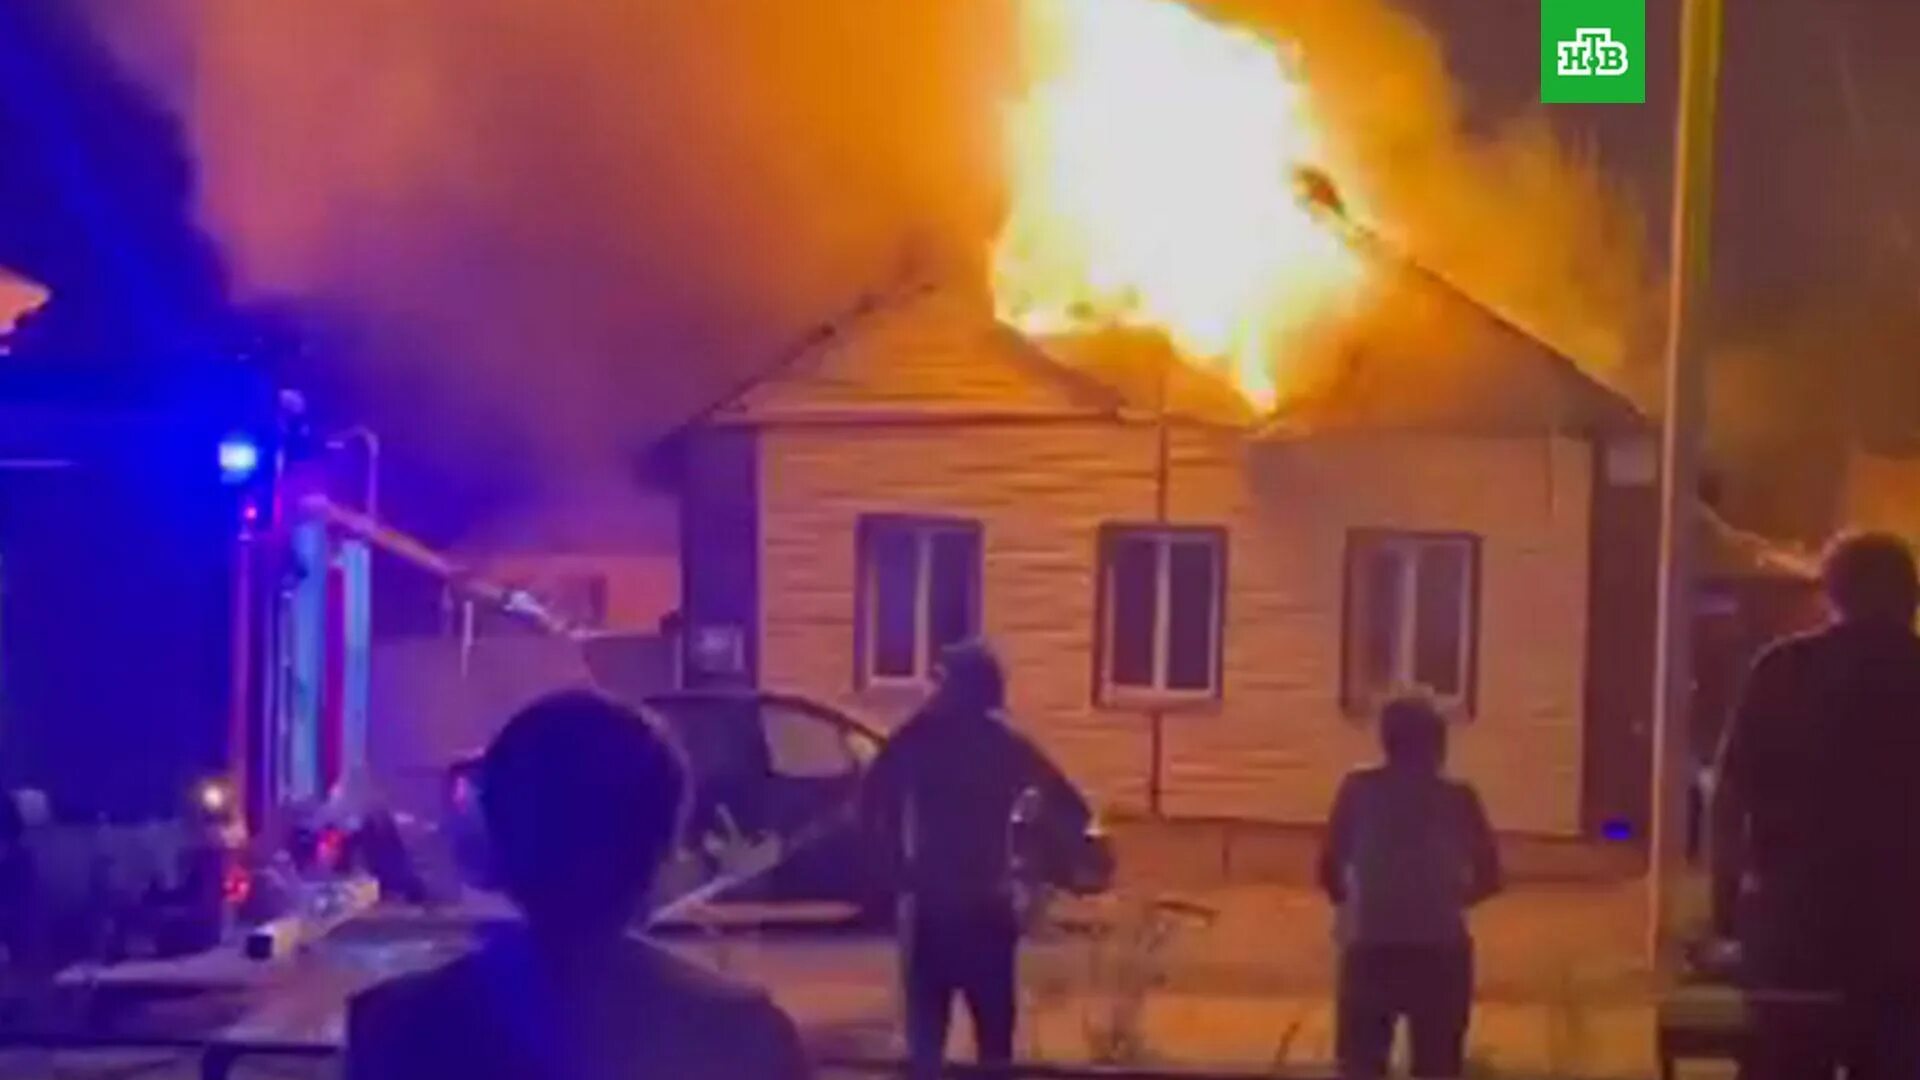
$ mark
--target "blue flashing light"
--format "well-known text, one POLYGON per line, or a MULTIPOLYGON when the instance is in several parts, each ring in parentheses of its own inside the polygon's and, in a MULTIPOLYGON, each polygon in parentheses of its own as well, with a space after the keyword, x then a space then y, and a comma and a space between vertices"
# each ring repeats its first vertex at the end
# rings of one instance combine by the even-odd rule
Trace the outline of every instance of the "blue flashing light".
POLYGON ((1619 819, 1612 819, 1603 823, 1600 830, 1603 838, 1608 841, 1615 842, 1625 842, 1630 841, 1634 838, 1635 830, 1632 822, 1619 819))
POLYGON ((218 462, 222 477, 227 483, 238 484, 247 481, 256 473, 260 465, 261 454, 258 445, 249 437, 237 434, 229 436, 221 441, 218 448, 218 462))

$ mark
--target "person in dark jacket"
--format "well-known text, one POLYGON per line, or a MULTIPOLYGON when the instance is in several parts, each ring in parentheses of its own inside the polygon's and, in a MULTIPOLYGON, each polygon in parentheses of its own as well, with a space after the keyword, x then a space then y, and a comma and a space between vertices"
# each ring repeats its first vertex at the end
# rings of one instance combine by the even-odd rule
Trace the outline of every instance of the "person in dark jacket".
POLYGON ((348 1025, 346 1080, 642 1080, 801 1080, 810 1075, 792 1023, 763 993, 727 982, 628 935, 657 870, 675 842, 687 795, 687 774, 676 746, 651 720, 596 695, 576 692, 543 698, 513 718, 488 750, 481 767, 479 795, 497 878, 524 913, 525 924, 444 968, 377 986, 351 1002, 348 1025))
POLYGON ((1825 629, 1777 642, 1756 661, 1721 749, 1714 795, 1716 860, 1723 877, 1739 882, 1736 923, 1747 976, 1760 989, 1809 992, 1838 1001, 1837 1024, 1829 1025, 1788 1000, 1758 1013, 1759 1036, 1747 1075, 1763 1077, 1830 1076, 1838 1064, 1855 1080, 1920 1076, 1920 641, 1913 629, 1920 588, 1912 552, 1895 536, 1863 534, 1842 538, 1829 549, 1822 576, 1834 618, 1825 629))
POLYGON ((1029 791, 1038 791, 1048 821, 1065 835, 1084 835, 1092 818, 1087 803, 1052 762, 1004 719, 1005 677, 998 659, 986 643, 975 641, 949 647, 942 655, 938 683, 928 703, 893 735, 872 767, 863 796, 863 817, 894 860, 901 897, 902 966, 909 1050, 916 1076, 936 1076, 944 1058, 954 996, 965 1000, 973 1021, 980 1063, 992 1067, 1011 1062, 1017 1014, 1017 952, 1020 933, 1011 880, 1009 828, 1013 811, 1029 791))

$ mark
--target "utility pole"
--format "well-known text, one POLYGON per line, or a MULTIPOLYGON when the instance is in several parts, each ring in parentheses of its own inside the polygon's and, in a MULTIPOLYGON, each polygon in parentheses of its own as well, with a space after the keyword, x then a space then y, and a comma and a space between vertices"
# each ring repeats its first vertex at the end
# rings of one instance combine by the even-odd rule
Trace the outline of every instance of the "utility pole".
POLYGON ((1652 741, 1652 818, 1647 897, 1648 951, 1655 964, 1670 959, 1676 910, 1675 893, 1685 867, 1689 783, 1692 771, 1691 711, 1694 680, 1692 649, 1700 526, 1698 499, 1705 407, 1704 305, 1709 278, 1711 205, 1723 0, 1681 0, 1680 70, 1675 141, 1662 454, 1663 510, 1661 529, 1656 671, 1652 741))

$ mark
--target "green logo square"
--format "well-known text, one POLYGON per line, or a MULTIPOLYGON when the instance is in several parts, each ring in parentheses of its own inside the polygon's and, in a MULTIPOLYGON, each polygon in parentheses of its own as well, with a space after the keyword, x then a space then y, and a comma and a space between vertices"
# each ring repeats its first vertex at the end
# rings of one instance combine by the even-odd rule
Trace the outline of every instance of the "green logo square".
POLYGON ((1541 0, 1541 102, 1546 103, 1645 103, 1646 83, 1646 37, 1645 0, 1541 0))

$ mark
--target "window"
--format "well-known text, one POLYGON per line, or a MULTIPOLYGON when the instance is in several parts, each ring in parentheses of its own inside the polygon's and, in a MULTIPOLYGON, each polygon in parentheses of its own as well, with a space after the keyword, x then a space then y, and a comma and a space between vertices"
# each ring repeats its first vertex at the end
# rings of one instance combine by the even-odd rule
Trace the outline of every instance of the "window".
POLYGON ((1346 573, 1346 650, 1344 700, 1349 711, 1367 715, 1394 695, 1422 693, 1461 713, 1471 713, 1475 687, 1478 616, 1479 541, 1468 535, 1362 531, 1349 534, 1346 573))
POLYGON ((1220 694, 1224 595, 1224 531, 1213 529, 1114 526, 1103 529, 1100 544, 1100 616, 1098 687, 1103 702, 1138 697, 1214 698, 1220 694))
POLYGON ((858 678, 861 686, 928 682, 941 648, 977 635, 980 621, 981 531, 976 523, 942 519, 863 517, 859 529, 858 678))
POLYGON ((778 778, 809 780, 855 777, 862 761, 854 746, 854 736, 828 719, 799 706, 779 700, 766 700, 761 703, 760 717, 767 744, 771 773, 778 778))

